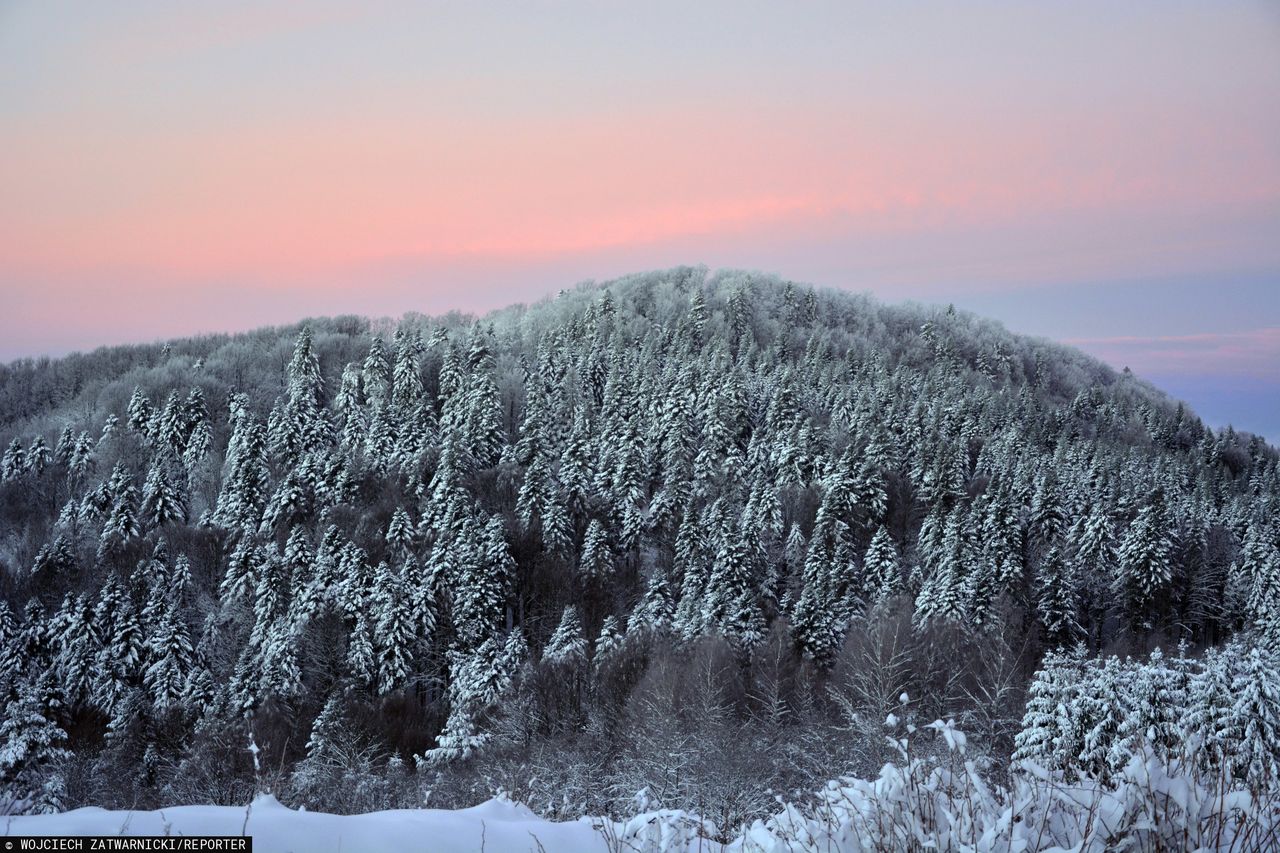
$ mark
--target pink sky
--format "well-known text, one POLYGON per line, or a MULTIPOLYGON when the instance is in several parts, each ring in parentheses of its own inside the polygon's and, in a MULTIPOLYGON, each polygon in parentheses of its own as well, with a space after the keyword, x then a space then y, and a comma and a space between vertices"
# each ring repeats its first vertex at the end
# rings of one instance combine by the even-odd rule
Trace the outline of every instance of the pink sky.
MULTIPOLYGON (((486 309, 533 299, 580 280, 684 263, 761 269, 824 285, 986 308, 1011 321, 1048 290, 1140 280, 1158 300, 1166 278, 1280 277, 1280 12, 1271 3, 1081 2, 940 4, 572 3, 483 4, 371 3, 72 4, 51 0, 0 7, 0 278, 0 358, 292 321, 306 315, 486 309)), ((1137 348, 1126 336, 1152 341, 1137 360, 1157 367, 1211 361, 1229 372, 1274 350, 1280 295, 1260 301, 1229 323, 1192 304, 1155 324, 1139 310, 1121 330, 1082 322, 1033 330, 1076 341, 1113 360, 1137 348), (1201 334, 1237 335, 1218 349, 1196 342, 1201 334)), ((1246 298, 1217 287, 1216 302, 1246 298)))

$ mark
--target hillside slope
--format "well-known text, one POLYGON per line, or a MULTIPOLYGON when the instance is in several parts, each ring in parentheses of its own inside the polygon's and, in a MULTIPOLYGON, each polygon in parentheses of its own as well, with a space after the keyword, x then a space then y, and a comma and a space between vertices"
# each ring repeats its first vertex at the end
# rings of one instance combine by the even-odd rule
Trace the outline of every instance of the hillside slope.
POLYGON ((342 812, 418 803, 426 787, 445 805, 466 805, 505 787, 549 815, 620 814, 642 787, 661 806, 691 807, 727 827, 770 812, 774 790, 808 790, 844 772, 873 772, 886 756, 880 724, 906 691, 920 720, 957 714, 997 765, 1013 751, 1031 675, 1046 649, 1134 652, 1185 642, 1191 653, 1245 630, 1274 631, 1280 480, 1275 449, 1230 432, 1215 432, 1149 385, 1077 352, 950 309, 904 306, 742 274, 681 268, 578 289, 483 319, 410 317, 392 327, 353 318, 7 366, 0 374, 0 562, 3 566, 0 685, 14 709, 1 768, 10 797, 43 806, 247 801, 259 751, 289 801, 342 812))

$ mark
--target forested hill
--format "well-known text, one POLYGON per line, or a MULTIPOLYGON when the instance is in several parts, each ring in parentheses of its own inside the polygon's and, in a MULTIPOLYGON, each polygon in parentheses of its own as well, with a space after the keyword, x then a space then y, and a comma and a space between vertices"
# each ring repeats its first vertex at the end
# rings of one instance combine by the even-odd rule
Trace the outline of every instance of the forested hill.
MULTIPOLYGON (((281 773, 293 801, 354 809, 360 794, 326 802, 357 767, 375 805, 424 780, 459 803, 483 786, 541 777, 604 812, 640 789, 664 790, 651 748, 695 726, 697 751, 774 726, 774 744, 812 739, 794 768, 740 773, 760 783, 723 808, 735 817, 753 814, 768 785, 795 785, 877 759, 878 723, 906 690, 920 715, 966 714, 994 756, 1009 756, 1029 676, 1047 648, 1142 652, 1158 644, 1198 649, 1243 630, 1274 631, 1280 482, 1275 448, 1230 431, 1215 432, 1148 384, 1075 351, 945 307, 895 306, 755 275, 682 268, 577 289, 476 321, 459 315, 378 325, 356 318, 311 321, 297 327, 121 348, 0 368, 0 567, 0 689, 12 714, 0 774, 8 792, 51 804, 232 801, 253 787, 256 761, 281 773), (852 736, 848 714, 873 720, 865 743, 852 736), (845 731, 840 747, 813 734, 845 731), (582 778, 562 776, 574 755, 582 778), (626 776, 587 783, 591 772, 626 776)), ((678 768, 668 799, 688 796, 700 773, 723 786, 731 770, 707 762, 678 768)))

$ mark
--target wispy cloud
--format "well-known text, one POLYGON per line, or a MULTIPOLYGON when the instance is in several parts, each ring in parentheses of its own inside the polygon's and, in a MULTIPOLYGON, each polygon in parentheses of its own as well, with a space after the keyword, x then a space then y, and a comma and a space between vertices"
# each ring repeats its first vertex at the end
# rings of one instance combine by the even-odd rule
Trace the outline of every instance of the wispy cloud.
POLYGON ((1125 336, 1068 339, 1064 342, 1081 348, 1117 366, 1128 366, 1141 374, 1177 374, 1192 376, 1250 377, 1280 383, 1280 325, 1248 330, 1225 332, 1207 332, 1181 335, 1125 336))

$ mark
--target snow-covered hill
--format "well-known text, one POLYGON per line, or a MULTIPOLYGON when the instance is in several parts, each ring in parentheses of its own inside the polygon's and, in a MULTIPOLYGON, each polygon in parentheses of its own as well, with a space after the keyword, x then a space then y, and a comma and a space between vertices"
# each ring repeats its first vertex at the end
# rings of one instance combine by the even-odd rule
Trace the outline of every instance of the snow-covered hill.
POLYGON ((1216 430, 1130 373, 947 307, 895 306, 746 273, 679 268, 583 288, 483 319, 407 317, 397 325, 353 318, 0 367, 0 813, 161 807, 173 803, 243 804, 265 789, 289 806, 342 815, 430 805, 461 810, 502 791, 551 820, 684 808, 715 822, 727 838, 838 777, 873 778, 894 755, 881 724, 890 713, 908 725, 953 718, 971 733, 971 753, 991 782, 1007 781, 1011 759, 1111 786, 1142 750, 1177 761, 1192 739, 1207 745, 1196 773, 1269 797, 1280 769, 1280 455, 1260 439, 1216 430))

